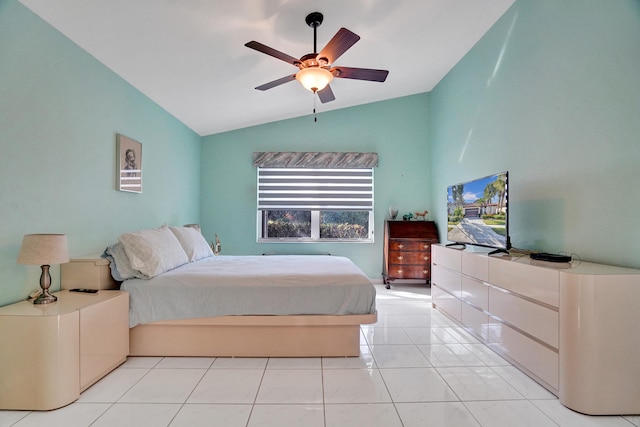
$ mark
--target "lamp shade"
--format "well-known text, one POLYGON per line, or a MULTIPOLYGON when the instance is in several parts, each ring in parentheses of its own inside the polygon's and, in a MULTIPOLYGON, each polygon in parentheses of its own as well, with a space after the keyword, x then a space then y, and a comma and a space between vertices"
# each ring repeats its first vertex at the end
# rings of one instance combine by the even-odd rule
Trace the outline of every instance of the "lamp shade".
POLYGON ((69 262, 67 240, 67 236, 63 234, 30 234, 24 236, 17 261, 18 264, 35 265, 47 265, 60 264, 69 262))
POLYGON ((333 74, 324 68, 316 67, 302 68, 296 75, 296 79, 307 89, 313 92, 319 91, 325 88, 333 79, 333 74))

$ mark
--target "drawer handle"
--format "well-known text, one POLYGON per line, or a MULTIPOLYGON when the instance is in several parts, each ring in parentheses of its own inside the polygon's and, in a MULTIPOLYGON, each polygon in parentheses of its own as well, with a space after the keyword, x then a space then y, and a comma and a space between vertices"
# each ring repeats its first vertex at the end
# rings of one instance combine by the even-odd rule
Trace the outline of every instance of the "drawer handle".
POLYGON ((397 272, 398 274, 402 274, 403 272, 403 270, 402 269, 398 269, 397 272))
POLYGON ((404 245, 402 244, 398 244, 398 248, 401 249, 405 248, 404 247, 404 245))
POLYGON ((397 259, 401 261, 403 258, 403 256, 399 255, 401 256, 397 256, 397 259))
POLYGON ((427 244, 423 244, 423 248, 426 249, 430 248, 429 247, 429 245, 427 244))
POLYGON ((423 255, 423 259, 426 261, 429 260, 429 256, 425 255, 424 257, 423 255))
POLYGON ((423 272, 423 274, 426 274, 424 275, 428 274, 428 270, 424 269, 423 272))

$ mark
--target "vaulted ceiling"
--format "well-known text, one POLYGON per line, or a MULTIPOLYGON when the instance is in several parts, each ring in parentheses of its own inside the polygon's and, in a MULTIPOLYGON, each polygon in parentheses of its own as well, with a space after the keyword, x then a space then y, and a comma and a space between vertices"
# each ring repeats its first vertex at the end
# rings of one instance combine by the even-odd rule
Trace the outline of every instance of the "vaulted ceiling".
POLYGON ((331 84, 336 100, 323 104, 316 100, 316 109, 320 112, 431 91, 437 84, 516 0, 323 0, 49 0, 19 0, 26 6, 82 48, 200 135, 207 135, 312 113, 315 96, 295 81, 264 91, 254 90, 256 86, 295 73, 297 68, 280 60, 245 47, 245 43, 254 40, 297 58, 313 51, 313 31, 304 21, 309 12, 320 11, 325 20, 318 29, 318 51, 322 48, 342 26, 361 36, 360 40, 336 61, 337 65, 390 70, 385 83, 336 78, 331 84))

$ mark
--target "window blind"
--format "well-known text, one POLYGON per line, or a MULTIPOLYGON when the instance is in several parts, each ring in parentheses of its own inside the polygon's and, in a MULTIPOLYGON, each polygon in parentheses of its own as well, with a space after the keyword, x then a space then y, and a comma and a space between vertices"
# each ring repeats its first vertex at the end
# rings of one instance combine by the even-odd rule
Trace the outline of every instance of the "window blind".
POLYGON ((373 168, 344 169, 281 168, 266 168, 258 167, 258 210, 360 210, 369 211, 373 210, 373 168))

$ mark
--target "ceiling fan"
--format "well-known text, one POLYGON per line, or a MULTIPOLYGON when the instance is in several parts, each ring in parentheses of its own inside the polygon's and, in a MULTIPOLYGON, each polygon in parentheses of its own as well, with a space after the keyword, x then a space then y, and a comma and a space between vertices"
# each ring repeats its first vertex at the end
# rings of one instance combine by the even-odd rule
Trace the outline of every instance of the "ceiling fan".
POLYGON ((389 72, 385 70, 346 67, 333 65, 336 60, 361 38, 357 35, 344 27, 340 29, 321 51, 317 54, 317 29, 323 21, 323 15, 319 12, 313 12, 306 17, 305 22, 314 30, 314 52, 305 55, 298 59, 274 49, 256 41, 249 41, 245 46, 289 63, 299 68, 298 73, 283 77, 256 87, 257 90, 265 91, 293 80, 297 80, 307 89, 317 94, 322 103, 333 101, 335 97, 329 84, 334 78, 344 78, 380 82, 384 82, 389 72))

